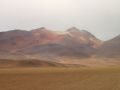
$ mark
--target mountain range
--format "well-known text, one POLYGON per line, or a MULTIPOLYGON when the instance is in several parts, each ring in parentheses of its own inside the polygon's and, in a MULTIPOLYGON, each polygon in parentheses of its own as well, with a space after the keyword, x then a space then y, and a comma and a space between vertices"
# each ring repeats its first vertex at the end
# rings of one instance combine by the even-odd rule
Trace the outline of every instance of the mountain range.
POLYGON ((82 58, 99 57, 114 57, 120 57, 120 35, 110 40, 106 41, 99 40, 99 39, 89 32, 85 30, 79 30, 78 28, 74 27, 70 28, 67 30, 63 32, 59 32, 50 30, 45 28, 46 27, 42 27, 40 28, 28 31, 26 30, 20 30, 18 29, 4 32, 0 32, 0 58, 4 59, 7 58, 34 58, 38 59, 42 57, 43 58, 48 58, 50 59, 62 57, 73 57, 82 58))

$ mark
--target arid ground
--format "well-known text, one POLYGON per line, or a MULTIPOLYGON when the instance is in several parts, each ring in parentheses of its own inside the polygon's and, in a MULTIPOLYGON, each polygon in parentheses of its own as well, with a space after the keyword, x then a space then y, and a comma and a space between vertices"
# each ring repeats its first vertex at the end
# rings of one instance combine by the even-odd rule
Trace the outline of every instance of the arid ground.
POLYGON ((60 68, 13 68, 9 69, 1 68, 0 71, 0 90, 120 90, 120 68, 95 68, 97 69, 89 68, 62 68, 58 67, 60 68))

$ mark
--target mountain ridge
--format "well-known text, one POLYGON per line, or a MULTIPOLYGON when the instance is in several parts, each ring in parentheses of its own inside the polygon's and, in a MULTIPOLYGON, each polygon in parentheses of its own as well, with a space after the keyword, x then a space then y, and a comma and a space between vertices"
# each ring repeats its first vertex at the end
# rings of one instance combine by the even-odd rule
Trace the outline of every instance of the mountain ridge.
MULTIPOLYGON (((0 53, 5 53, 16 54, 17 52, 18 56, 20 54, 40 56, 42 55, 44 56, 59 57, 63 56, 72 57, 86 58, 91 57, 97 53, 97 56, 105 56, 101 54, 100 54, 104 48, 104 44, 106 48, 106 44, 104 43, 111 42, 115 43, 117 44, 118 48, 120 43, 116 43, 117 42, 119 42, 120 40, 120 35, 114 39, 106 41, 102 41, 86 30, 79 30, 78 28, 74 27, 72 27, 61 33, 44 28, 46 27, 43 27, 35 29, 29 31, 25 30, 15 29, 17 30, 8 31, 4 32, 0 32, 0 53)), ((110 52, 109 50, 105 50, 107 51, 105 52, 109 51, 110 52)), ((115 49, 113 50, 115 50, 114 52, 117 50, 115 49)), ((117 52, 119 52, 119 49, 118 50, 117 52)))

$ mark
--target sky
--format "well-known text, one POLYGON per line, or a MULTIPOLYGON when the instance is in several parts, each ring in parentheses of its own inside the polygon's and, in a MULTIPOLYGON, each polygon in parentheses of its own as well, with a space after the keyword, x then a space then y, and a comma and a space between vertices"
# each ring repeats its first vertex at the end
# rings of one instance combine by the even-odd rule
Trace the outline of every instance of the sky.
POLYGON ((52 30, 60 31, 64 31, 69 28, 74 26, 75 27, 86 30, 90 32, 102 40, 107 40, 112 38, 120 34, 120 0, 0 0, 0 31, 6 31, 16 29, 31 30, 36 28, 45 27, 52 30))

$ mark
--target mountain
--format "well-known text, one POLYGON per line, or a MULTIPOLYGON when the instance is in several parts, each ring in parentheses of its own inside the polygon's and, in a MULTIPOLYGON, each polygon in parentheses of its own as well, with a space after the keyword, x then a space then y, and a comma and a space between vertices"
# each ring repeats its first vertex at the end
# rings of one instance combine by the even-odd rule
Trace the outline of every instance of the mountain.
POLYGON ((74 39, 78 40, 78 42, 82 43, 80 44, 85 44, 89 45, 94 48, 97 48, 101 43, 102 42, 93 35, 87 31, 85 30, 80 30, 75 27, 73 27, 67 30, 74 39))
POLYGON ((26 47, 32 43, 30 39, 31 39, 32 34, 30 32, 21 30, 14 30, 6 32, 1 32, 0 35, 0 52, 14 52, 18 49, 26 47))
POLYGON ((31 57, 34 56, 40 56, 49 57, 47 56, 54 57, 60 57, 64 56, 71 57, 81 57, 79 58, 91 57, 96 51, 98 46, 99 47, 101 45, 101 41, 98 39, 93 35, 87 31, 85 30, 80 30, 75 27, 73 27, 69 29, 64 32, 60 33, 50 30, 49 30, 44 27, 36 29, 30 31, 20 30, 15 30, 4 32, 0 32, 0 53, 4 53, 8 55, 17 55, 22 56, 22 55, 31 57))
POLYGON ((98 52, 98 56, 103 57, 110 57, 108 58, 112 57, 112 58, 116 57, 120 57, 120 35, 118 35, 118 36, 110 40, 106 41, 99 47, 98 52))
POLYGON ((46 30, 43 28, 38 28, 40 29, 31 30, 31 31, 15 30, 10 31, 6 32, 1 32, 0 35, 0 51, 13 52, 17 52, 17 51, 25 48, 30 47, 41 44, 44 44, 54 39, 54 34, 50 31, 46 30))

